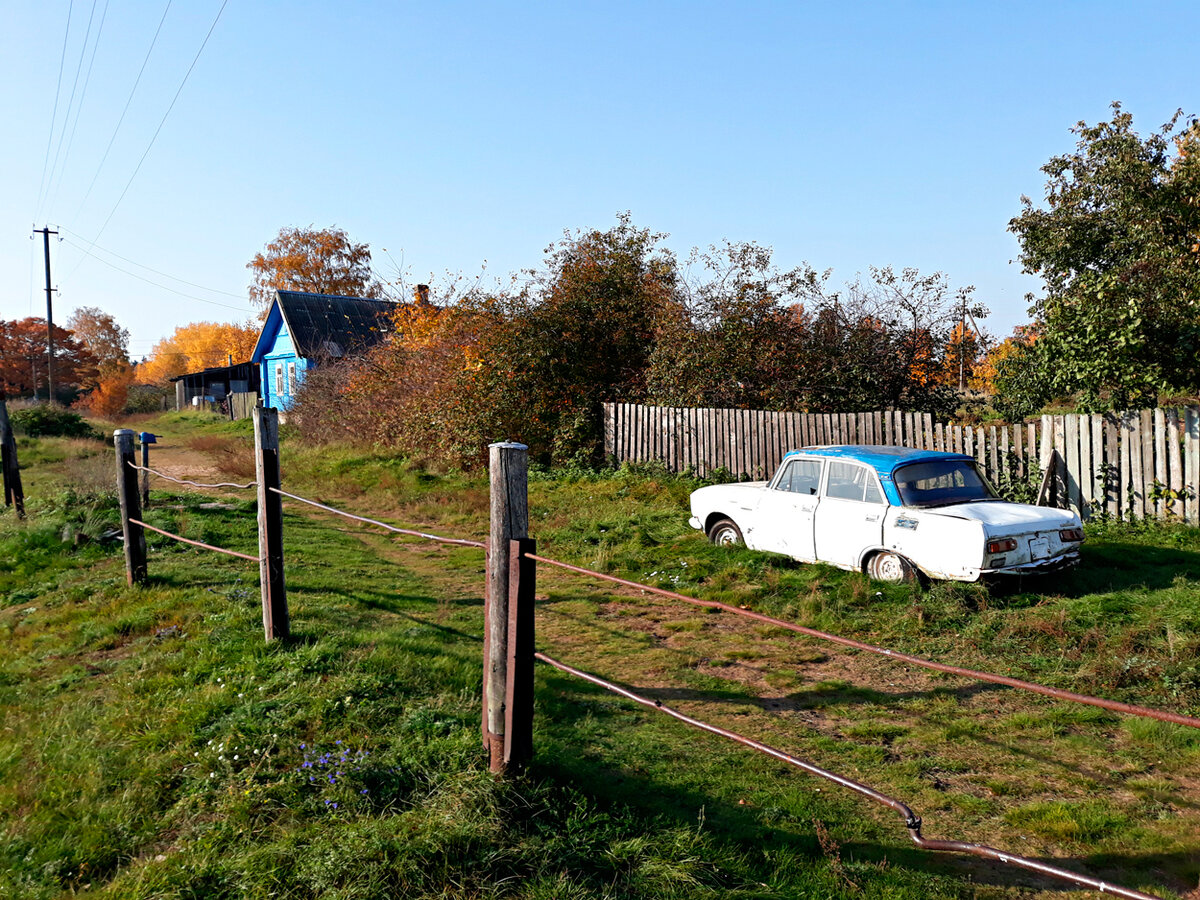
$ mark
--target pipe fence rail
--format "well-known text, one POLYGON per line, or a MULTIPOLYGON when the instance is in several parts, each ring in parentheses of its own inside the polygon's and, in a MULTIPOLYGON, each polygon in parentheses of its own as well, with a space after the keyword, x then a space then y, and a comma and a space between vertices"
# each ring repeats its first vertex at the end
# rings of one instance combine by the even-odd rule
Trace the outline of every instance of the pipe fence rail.
POLYGON ((247 490, 257 486, 257 482, 253 481, 243 484, 229 482, 207 483, 202 483, 174 477, 147 466, 138 465, 131 462, 127 464, 134 470, 152 475, 173 483, 204 489, 215 489, 226 488, 247 490))
POLYGON ((382 528, 390 532, 424 539, 442 543, 487 549, 487 544, 478 541, 440 536, 414 530, 397 527, 378 520, 356 515, 340 509, 276 488, 269 488, 269 490, 279 495, 344 517, 352 520, 382 528))
POLYGON ((167 531, 146 523, 138 519, 131 517, 129 521, 134 524, 180 542, 204 549, 257 563, 261 561, 259 557, 252 556, 236 551, 230 550, 187 538, 167 531))
POLYGON ((900 814, 911 837, 918 847, 935 852, 960 852, 994 860, 1105 893, 1137 900, 1162 900, 1155 896, 1096 879, 1042 862, 976 843, 930 839, 922 835, 922 819, 906 803, 859 782, 737 733, 686 715, 656 700, 645 697, 537 652, 535 658, 548 665, 696 728, 731 740, 855 792, 900 814))
POLYGON ((533 758, 534 665, 536 660, 689 725, 734 741, 859 794, 900 814, 916 846, 934 852, 953 852, 979 856, 1104 893, 1139 900, 1159 900, 1151 895, 981 844, 923 837, 921 819, 908 805, 873 788, 735 732, 702 721, 539 652, 534 645, 536 563, 543 564, 690 605, 726 612, 799 634, 951 675, 999 684, 1061 700, 1200 729, 1200 718, 1071 692, 1007 676, 945 664, 789 622, 718 601, 704 600, 539 555, 528 533, 527 447, 507 441, 489 446, 491 498, 490 532, 487 542, 431 534, 366 517, 281 489, 278 459, 278 422, 275 410, 254 408, 256 481, 245 484, 223 482, 210 484, 175 478, 133 461, 133 432, 125 429, 113 433, 129 583, 146 581, 144 529, 207 550, 259 563, 265 639, 269 641, 289 636, 289 618, 283 574, 282 537, 282 502, 283 498, 388 532, 443 544, 483 549, 487 558, 486 572, 481 733, 492 771, 502 776, 523 770, 533 758), (254 556, 189 539, 148 524, 141 519, 137 481, 139 473, 198 488, 257 489, 259 556, 254 556))
POLYGON ((532 555, 533 560, 596 578, 701 607, 719 610, 822 640, 887 657, 897 661, 945 673, 1020 689, 1062 700, 1094 706, 1120 713, 1152 719, 1200 729, 1200 718, 1081 694, 1006 676, 936 662, 886 648, 810 628, 716 601, 703 600, 675 592, 620 578, 541 556, 532 555))

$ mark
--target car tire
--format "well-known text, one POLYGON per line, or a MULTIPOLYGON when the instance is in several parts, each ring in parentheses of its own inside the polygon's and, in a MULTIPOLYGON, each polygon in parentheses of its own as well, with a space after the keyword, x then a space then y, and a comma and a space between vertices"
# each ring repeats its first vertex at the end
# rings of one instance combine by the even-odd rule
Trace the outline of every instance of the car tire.
POLYGON ((882 551, 871 557, 867 565, 867 574, 873 579, 888 583, 912 583, 917 581, 917 570, 907 559, 899 554, 889 551, 882 551))
POLYGON ((708 532, 710 541, 719 546, 740 546, 744 544, 744 539, 742 533, 736 524, 731 519, 722 518, 713 523, 708 532))

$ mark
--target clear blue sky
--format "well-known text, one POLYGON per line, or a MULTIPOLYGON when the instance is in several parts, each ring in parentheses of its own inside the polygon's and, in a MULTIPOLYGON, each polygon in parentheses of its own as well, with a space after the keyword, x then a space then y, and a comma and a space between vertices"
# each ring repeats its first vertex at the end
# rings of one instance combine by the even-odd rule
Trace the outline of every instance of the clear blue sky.
POLYGON ((1023 194, 1042 197, 1042 163, 1073 146, 1072 124, 1107 118, 1111 100, 1121 100, 1145 135, 1179 109, 1200 113, 1195 35, 1200 34, 1200 3, 549 3, 251 2, 230 0, 135 178, 131 177, 221 7, 222 0, 176 0, 163 17, 166 0, 0 0, 0 71, 5 139, 0 142, 0 318, 45 313, 41 245, 29 240, 31 227, 58 226, 67 240, 53 245, 56 321, 80 305, 100 306, 130 328, 136 357, 180 323, 248 317, 246 262, 285 225, 337 225, 371 246, 379 272, 396 271, 382 247, 416 280, 486 267, 496 277, 541 263, 543 249, 568 229, 610 226, 624 209, 638 225, 666 233, 678 254, 728 238, 771 245, 780 264, 833 268, 835 284, 874 264, 945 271, 954 285, 972 284, 994 313, 985 326, 1000 335, 1026 319, 1025 293, 1039 287, 1013 263, 1018 246, 1005 229, 1023 194), (87 193, 161 19, 163 27, 95 187, 87 193), (94 256, 212 305, 141 282, 79 251, 95 240, 94 256))

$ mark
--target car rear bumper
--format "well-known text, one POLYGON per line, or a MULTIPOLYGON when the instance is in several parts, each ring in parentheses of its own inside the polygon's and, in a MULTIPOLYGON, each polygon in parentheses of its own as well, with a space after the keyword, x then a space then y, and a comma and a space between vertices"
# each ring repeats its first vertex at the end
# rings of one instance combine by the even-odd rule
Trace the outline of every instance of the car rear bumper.
POLYGON ((1034 574, 1049 573, 1069 569, 1078 565, 1080 561, 1079 551, 1075 549, 1051 558, 1034 561, 1017 565, 980 570, 980 575, 1034 574))

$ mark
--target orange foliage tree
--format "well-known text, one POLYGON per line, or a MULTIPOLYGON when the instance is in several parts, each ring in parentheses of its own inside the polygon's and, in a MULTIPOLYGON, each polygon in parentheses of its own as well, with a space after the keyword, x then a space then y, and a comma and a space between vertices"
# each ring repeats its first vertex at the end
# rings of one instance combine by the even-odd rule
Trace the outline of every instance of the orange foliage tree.
MULTIPOLYGON (((38 317, 29 317, 21 320, 0 321, 0 386, 11 395, 35 395, 46 384, 47 366, 46 319, 38 317)), ((71 331, 55 325, 53 329, 55 349, 54 374, 56 394, 61 391, 72 392, 87 383, 94 382, 96 375, 96 359, 73 335, 71 331)))
POLYGON ((145 384, 159 384, 173 376, 226 364, 230 357, 237 363, 249 360, 259 333, 258 325, 250 322, 241 324, 233 323, 197 322, 178 327, 171 336, 163 338, 155 344, 146 360, 136 368, 136 381, 145 384))
POLYGON ((374 278, 369 247, 366 243, 354 244, 344 230, 334 227, 319 229, 309 228, 283 227, 276 238, 267 244, 263 252, 256 254, 247 267, 253 274, 253 281, 249 288, 250 299, 266 309, 276 289, 369 298, 382 292, 382 285, 374 278))

